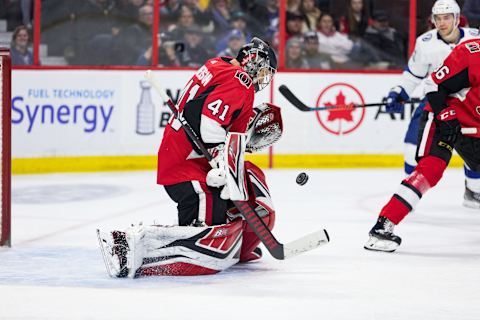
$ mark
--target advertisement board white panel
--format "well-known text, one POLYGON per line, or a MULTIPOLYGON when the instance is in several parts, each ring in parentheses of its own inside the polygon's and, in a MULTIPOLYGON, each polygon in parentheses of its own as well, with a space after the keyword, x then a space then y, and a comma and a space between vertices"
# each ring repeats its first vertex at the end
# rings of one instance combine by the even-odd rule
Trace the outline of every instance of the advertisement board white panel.
MULTIPOLYGON (((397 154, 403 153, 403 139, 410 117, 411 106, 407 105, 405 115, 384 113, 384 108, 362 108, 330 111, 301 112, 293 107, 288 101, 275 90, 274 102, 282 107, 282 113, 284 121, 284 135, 279 143, 275 145, 275 153, 284 154, 397 154)), ((309 106, 314 107, 348 104, 380 103, 390 88, 396 85, 399 78, 399 74, 308 73, 279 73, 275 79, 275 88, 285 83, 299 99, 309 106)))
MULTIPOLYGON (((127 155, 155 155, 170 113, 155 91, 143 82, 143 70, 14 70, 13 74, 12 115, 13 158, 127 155)), ((276 89, 284 83, 303 101, 310 106, 325 106, 346 103, 371 103, 380 102, 390 88, 398 82, 399 74, 306 73, 280 72, 276 75, 273 91, 267 88, 257 95, 255 104, 270 100, 281 107, 284 121, 284 135, 274 149, 275 154, 401 154, 403 149, 402 141, 410 115, 410 107, 406 108, 406 116, 381 113, 378 108, 359 109, 338 111, 300 112, 288 103, 276 89)), ((193 71, 155 71, 155 76, 175 101, 181 90, 193 71)))

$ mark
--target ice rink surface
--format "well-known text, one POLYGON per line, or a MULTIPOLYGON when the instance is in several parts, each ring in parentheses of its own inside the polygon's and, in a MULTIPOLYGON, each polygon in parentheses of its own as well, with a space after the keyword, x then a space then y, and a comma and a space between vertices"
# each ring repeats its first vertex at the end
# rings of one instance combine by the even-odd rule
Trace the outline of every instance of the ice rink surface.
POLYGON ((324 228, 330 233, 332 243, 286 261, 275 261, 265 250, 263 259, 255 263, 239 265, 217 275, 196 277, 156 277, 136 279, 112 279, 107 277, 95 234, 96 227, 105 230, 124 227, 136 222, 169 224, 175 221, 175 207, 161 187, 155 184, 155 172, 39 175, 13 177, 12 219, 13 223, 13 248, 0 250, 0 319, 284 319, 380 319, 439 320, 480 319, 480 211, 461 207, 464 185, 462 169, 448 169, 442 181, 423 198, 416 211, 409 215, 395 230, 403 239, 403 245, 393 254, 371 252, 363 249, 363 245, 380 209, 397 188, 403 175, 401 169, 374 169, 369 170, 307 170, 310 178, 305 186, 295 185, 295 179, 300 170, 266 170, 267 177, 277 212, 275 235, 282 242, 288 242, 309 232, 324 228))

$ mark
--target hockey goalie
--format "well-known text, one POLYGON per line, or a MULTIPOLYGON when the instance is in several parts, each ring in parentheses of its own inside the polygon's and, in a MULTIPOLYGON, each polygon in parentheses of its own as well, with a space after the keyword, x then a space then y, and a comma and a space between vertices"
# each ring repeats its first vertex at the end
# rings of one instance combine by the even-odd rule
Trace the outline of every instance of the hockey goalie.
MULTIPOLYGON (((201 212, 188 226, 185 221, 178 221, 184 225, 172 226, 150 225, 133 225, 125 230, 115 230, 109 233, 99 233, 99 240, 108 274, 112 277, 133 277, 159 275, 176 275, 180 276, 213 274, 222 271, 239 262, 246 262, 259 259, 262 255, 259 245, 260 241, 248 225, 241 217, 231 201, 225 200, 225 223, 210 226, 211 220, 206 223, 201 210, 208 211, 210 195, 202 189, 207 186, 202 183, 190 185, 199 202, 191 201, 195 211, 201 212)), ((251 121, 246 138, 246 152, 254 152, 270 146, 280 138, 282 133, 282 121, 279 107, 271 104, 263 104, 254 108, 255 115, 251 121)), ((259 167, 246 160, 243 167, 235 169, 243 174, 246 196, 249 202, 271 231, 275 220, 275 213, 264 174, 259 167)), ((233 165, 231 159, 242 157, 243 150, 238 150, 239 154, 231 155, 234 148, 232 139, 227 139, 226 145, 221 145, 214 148, 217 153, 216 159, 225 158, 219 161, 221 166, 233 165)), ((212 188, 222 199, 229 199, 229 193, 239 188, 228 188, 229 178, 220 188, 212 188)), ((189 195, 188 186, 183 186, 185 190, 167 190, 170 194, 180 197, 189 195)), ((226 169, 211 169, 210 173, 226 169)), ((186 209, 192 211, 192 207, 186 209)))

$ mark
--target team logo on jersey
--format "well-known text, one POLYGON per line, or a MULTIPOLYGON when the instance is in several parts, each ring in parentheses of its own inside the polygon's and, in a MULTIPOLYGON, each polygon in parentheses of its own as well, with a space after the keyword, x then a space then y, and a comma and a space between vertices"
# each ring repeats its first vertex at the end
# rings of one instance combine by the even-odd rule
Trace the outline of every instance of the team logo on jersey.
POLYGON ((430 33, 426 34, 423 38, 422 36, 422 41, 425 41, 423 42, 429 41, 432 37, 432 33, 430 33))
POLYGON ((248 89, 249 89, 252 83, 252 80, 249 75, 245 72, 238 70, 237 69, 235 76, 240 82, 243 85, 248 89))
POLYGON ((317 106, 337 106, 340 108, 335 108, 323 111, 317 111, 316 116, 322 128, 332 134, 340 136, 352 133, 360 126, 363 121, 365 114, 365 108, 353 108, 353 104, 364 104, 364 99, 358 89, 347 83, 334 83, 325 88, 320 94, 317 100, 317 106))
POLYGON ((479 30, 477 29, 470 29, 469 32, 471 36, 478 36, 479 34, 479 30))
POLYGON ((476 107, 476 111, 480 116, 480 106, 478 106, 476 107))
POLYGON ((470 42, 465 44, 466 48, 472 53, 475 53, 480 52, 480 44, 477 42, 470 42))

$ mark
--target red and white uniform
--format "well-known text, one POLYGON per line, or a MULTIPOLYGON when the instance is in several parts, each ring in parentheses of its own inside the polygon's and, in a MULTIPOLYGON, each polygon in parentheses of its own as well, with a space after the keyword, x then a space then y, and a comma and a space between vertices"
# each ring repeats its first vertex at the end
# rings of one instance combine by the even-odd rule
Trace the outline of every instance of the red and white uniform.
POLYGON ((434 71, 425 83, 429 103, 426 107, 421 122, 421 135, 417 151, 418 163, 414 171, 410 176, 403 180, 398 190, 382 209, 380 215, 385 217, 395 224, 400 223, 409 212, 413 210, 425 193, 439 182, 450 160, 454 147, 468 166, 476 171, 480 168, 480 155, 478 149, 480 134, 480 39, 472 39, 459 44, 446 59, 441 67, 434 71), (477 128, 477 133, 461 135, 455 139, 445 136, 439 128, 455 118, 457 119, 463 128, 477 128))
POLYGON ((458 120, 463 128, 479 128, 476 133, 471 136, 480 137, 480 39, 476 38, 464 42, 457 46, 445 60, 442 66, 432 73, 426 84, 426 88, 427 92, 440 92, 432 98, 430 94, 429 101, 431 106, 427 111, 433 111, 437 117, 446 108, 453 109, 458 120))
MULTIPOLYGON (((178 109, 205 145, 209 148, 225 142, 227 132, 236 132, 245 133, 250 119, 253 115, 254 87, 251 79, 243 69, 229 63, 230 59, 225 57, 218 57, 209 60, 195 74, 186 85, 177 103, 178 109)), ((211 168, 205 157, 202 156, 200 150, 195 150, 193 146, 178 120, 172 118, 165 130, 163 139, 158 152, 157 183, 163 185, 170 185, 188 181, 194 181, 205 182, 207 173, 211 168)))

